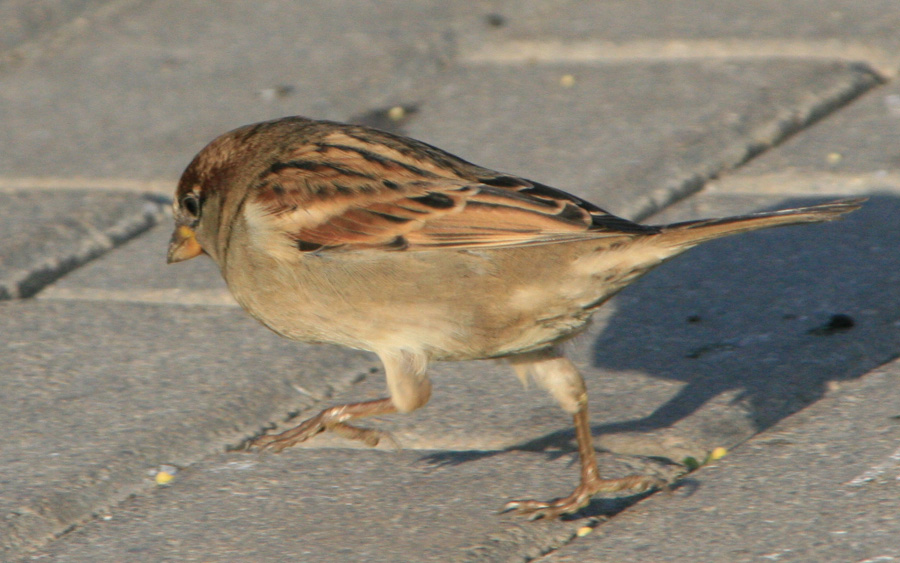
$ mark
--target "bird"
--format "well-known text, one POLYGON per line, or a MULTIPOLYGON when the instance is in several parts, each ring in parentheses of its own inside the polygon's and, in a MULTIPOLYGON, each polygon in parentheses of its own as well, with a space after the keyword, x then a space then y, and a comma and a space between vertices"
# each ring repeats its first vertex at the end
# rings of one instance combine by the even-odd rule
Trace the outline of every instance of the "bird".
POLYGON ((571 494, 549 500, 512 500, 502 508, 536 519, 576 513, 600 492, 641 492, 669 487, 665 480, 649 475, 601 478, 592 440, 584 378, 564 353, 562 344, 585 330, 595 309, 654 267, 701 243, 726 236, 765 228, 833 220, 860 207, 866 198, 847 199, 792 209, 663 225, 644 225, 617 216, 575 195, 522 177, 481 167, 426 143, 368 127, 292 116, 243 126, 215 138, 193 158, 178 182, 173 201, 174 231, 167 251, 168 264, 206 254, 216 262, 232 295, 246 312, 277 334, 298 341, 335 344, 375 353, 383 364, 388 397, 330 407, 293 428, 274 435, 262 434, 249 442, 251 449, 280 451, 328 430, 374 447, 387 433, 354 424, 358 418, 408 412, 425 406, 432 392, 427 368, 431 362, 497 359, 507 362, 524 382, 530 379, 549 392, 573 419, 580 466, 580 481, 571 494))

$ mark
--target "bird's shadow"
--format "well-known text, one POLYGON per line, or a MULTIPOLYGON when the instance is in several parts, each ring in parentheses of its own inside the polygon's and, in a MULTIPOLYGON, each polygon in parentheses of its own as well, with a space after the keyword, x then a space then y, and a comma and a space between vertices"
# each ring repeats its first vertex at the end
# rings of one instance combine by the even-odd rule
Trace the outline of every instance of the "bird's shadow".
MULTIPOLYGON (((900 197, 876 194, 859 210, 834 223, 790 227, 745 234, 701 245, 647 275, 617 302, 615 313, 592 346, 592 364, 605 370, 635 371, 684 384, 680 391, 644 418, 593 426, 594 433, 647 431, 668 427, 693 415, 710 400, 724 393, 732 393, 731 403, 741 403, 759 432, 822 398, 832 383, 856 378, 896 356, 900 347, 900 292, 896 291, 900 268, 900 197)), ((782 201, 776 208, 807 206, 823 199, 782 201)))
MULTIPOLYGON (((758 433, 823 397, 831 383, 854 379, 895 357, 900 349, 900 249, 900 198, 876 193, 859 210, 834 223, 773 229, 736 236, 701 245, 655 270, 622 292, 615 300, 614 311, 590 347, 591 366, 604 371, 640 372, 655 378, 683 383, 682 389, 643 418, 595 424, 592 428, 594 435, 658 430, 689 418, 712 399, 726 392, 748 413, 758 433)), ((435 465, 457 464, 493 456, 508 450, 541 451, 554 458, 575 452, 573 430, 565 429, 497 451, 451 451, 431 454, 423 459, 435 465)), ((781 201, 774 209, 822 203, 823 198, 781 201)))

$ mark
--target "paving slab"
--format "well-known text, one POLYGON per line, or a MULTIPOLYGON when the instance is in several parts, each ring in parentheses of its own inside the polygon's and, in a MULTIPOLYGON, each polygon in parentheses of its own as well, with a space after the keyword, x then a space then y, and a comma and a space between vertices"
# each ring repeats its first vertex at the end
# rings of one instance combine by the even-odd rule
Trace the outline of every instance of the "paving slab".
POLYGON ((375 365, 367 355, 323 346, 304 346, 278 338, 265 331, 254 331, 256 323, 235 309, 94 302, 21 300, 0 302, 0 359, 0 427, 5 428, 0 456, 0 559, 6 560, 23 549, 43 543, 99 510, 149 486, 147 472, 163 464, 187 466, 207 455, 235 445, 269 421, 272 410, 297 409, 316 403, 310 396, 327 397, 368 373, 375 365))
POLYGON ((591 535, 539 560, 549 563, 584 561, 761 561, 884 562, 900 559, 900 520, 896 508, 900 495, 900 384, 900 362, 894 362, 844 386, 739 448, 715 464, 693 473, 691 487, 686 484, 668 499, 653 498, 619 515, 591 535))
POLYGON ((457 4, 432 1, 392 6, 321 0, 302 3, 270 0, 256 3, 188 3, 167 0, 152 2, 135 2, 111 13, 85 19, 81 32, 49 55, 32 58, 0 74, 3 94, 0 104, 5 126, 0 134, 0 167, 5 177, 36 176, 175 180, 194 154, 219 133, 246 123, 285 115, 304 114, 325 118, 344 118, 401 101, 414 82, 429 82, 445 63, 451 47, 446 36, 446 13, 457 4))
POLYGON ((776 150, 763 154, 732 174, 725 175, 710 186, 711 190, 727 193, 755 192, 808 193, 897 193, 900 188, 900 106, 900 83, 892 82, 870 91, 835 114, 788 140, 776 150))
MULTIPOLYGON (((623 214, 644 216, 867 92, 888 92, 878 85, 897 68, 896 3, 747 3, 617 2, 509 3, 422 2, 403 8, 328 2, 205 5, 134 1, 84 19, 64 40, 2 69, 0 188, 50 186, 139 189, 153 184, 166 193, 193 153, 214 136, 235 125, 288 113, 366 121, 393 104, 408 104, 410 117, 395 128, 444 146, 470 159, 569 189, 623 214)), ((67 276, 34 300, 0 305, 0 319, 11 338, 0 368, 7 371, 3 427, 15 427, 16 450, 0 449, 4 545, 10 555, 74 528, 37 557, 65 560, 250 559, 332 559, 337 549, 352 559, 401 557, 413 552, 435 560, 529 558, 569 542, 576 527, 624 507, 623 501, 596 501, 574 522, 535 526, 495 516, 492 511, 507 498, 564 494, 575 480, 568 419, 536 388, 523 391, 503 366, 485 363, 437 365, 433 403, 419 413, 373 421, 397 435, 407 452, 355 451, 328 439, 264 458, 220 452, 265 427, 350 398, 381 396, 383 384, 375 374, 371 356, 281 341, 232 307, 209 260, 165 267, 162 260, 168 229, 165 225, 67 276), (163 463, 183 467, 170 488, 154 488, 147 472, 163 463)), ((844 223, 763 233, 701 247, 646 277, 599 314, 594 330, 573 344, 572 356, 588 377, 598 446, 627 455, 601 457, 604 474, 680 470, 646 454, 677 461, 719 446, 731 447, 843 387, 898 353, 897 254, 896 191, 887 190, 844 223)), ((669 211, 666 221, 808 201, 803 190, 769 191, 766 200, 743 189, 705 195, 669 211)), ((885 184, 893 183, 889 166, 848 173, 880 173, 885 184)), ((844 149, 827 152, 826 162, 842 162, 844 149)), ((29 246, 14 253, 17 260, 37 255, 29 246)))
POLYGON ((0 223, 0 240, 4 241, 0 249, 0 300, 32 295, 48 283, 154 225, 163 217, 163 201, 156 195, 126 194, 106 191, 72 190, 64 191, 25 189, 21 190, 0 191, 0 209, 4 218, 0 223))
POLYGON ((803 0, 787 3, 774 0, 699 2, 688 0, 649 0, 638 4, 624 0, 562 0, 551 5, 539 0, 496 0, 489 3, 491 12, 484 22, 492 28, 490 36, 477 33, 477 26, 469 26, 461 35, 460 56, 464 59, 486 59, 551 61, 592 59, 630 61, 649 59, 674 61, 703 58, 829 59, 866 62, 888 77, 900 70, 900 37, 895 33, 900 21, 900 7, 891 0, 856 2, 852 0, 803 0))
MULTIPOLYGON (((289 561, 520 561, 535 557, 571 539, 579 528, 595 522, 589 519, 532 523, 514 515, 496 513, 507 499, 565 493, 576 479, 577 465, 569 455, 553 459, 544 454, 516 452, 456 465, 435 465, 421 452, 368 452, 349 450, 293 450, 274 456, 223 455, 211 457, 178 474, 172 484, 130 499, 60 539, 44 552, 33 555, 32 560, 69 561, 289 561)), ((588 510, 598 520, 629 503, 627 499, 610 498, 596 500, 588 510)), ((603 461, 618 476, 636 470, 605 455, 603 461)))

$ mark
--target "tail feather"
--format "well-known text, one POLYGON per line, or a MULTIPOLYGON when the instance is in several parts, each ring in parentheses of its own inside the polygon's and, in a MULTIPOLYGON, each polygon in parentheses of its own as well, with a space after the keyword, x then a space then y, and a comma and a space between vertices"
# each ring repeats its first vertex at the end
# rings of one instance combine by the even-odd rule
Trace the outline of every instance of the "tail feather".
POLYGON ((798 224, 831 221, 839 218, 843 215, 859 208, 868 198, 852 198, 806 207, 715 219, 696 220, 660 226, 661 231, 657 236, 659 241, 669 246, 688 248, 709 240, 731 235, 760 229, 798 224))

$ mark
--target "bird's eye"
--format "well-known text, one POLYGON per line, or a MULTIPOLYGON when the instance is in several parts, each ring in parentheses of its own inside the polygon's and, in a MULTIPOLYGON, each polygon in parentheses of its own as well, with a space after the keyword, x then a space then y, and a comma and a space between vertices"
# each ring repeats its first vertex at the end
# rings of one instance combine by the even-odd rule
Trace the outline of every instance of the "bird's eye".
POLYGON ((189 193, 183 197, 180 204, 181 208, 185 213, 194 218, 199 218, 200 212, 200 200, 195 194, 189 193))

